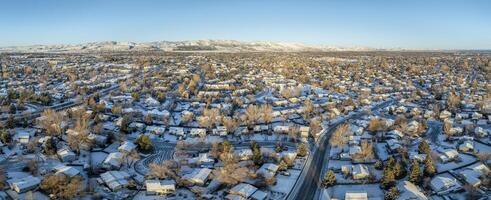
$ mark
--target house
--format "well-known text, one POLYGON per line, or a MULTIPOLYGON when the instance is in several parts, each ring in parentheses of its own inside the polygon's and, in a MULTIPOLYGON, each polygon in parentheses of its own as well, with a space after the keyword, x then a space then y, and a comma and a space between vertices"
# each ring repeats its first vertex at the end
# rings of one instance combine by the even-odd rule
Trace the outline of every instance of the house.
POLYGON ((278 166, 278 165, 271 163, 264 163, 256 172, 256 174, 259 174, 267 178, 274 177, 275 174, 279 167, 278 166))
POLYGON ((273 129, 274 133, 281 134, 288 133, 290 127, 289 126, 277 125, 279 126, 275 126, 273 129))
POLYGON ((119 169, 121 166, 123 159, 123 154, 119 152, 112 152, 114 153, 110 153, 105 159, 102 164, 103 167, 107 169, 119 169))
POLYGON ((64 148, 57 151, 57 154, 59 158, 62 162, 70 162, 76 160, 77 158, 76 154, 70 150, 66 148, 64 148))
POLYGON ((362 179, 368 178, 370 175, 369 170, 367 166, 363 164, 357 164, 352 166, 352 175, 353 179, 357 180, 362 179))
POLYGON ((451 112, 450 112, 446 110, 445 110, 441 112, 439 116, 441 120, 442 119, 446 119, 450 117, 451 116, 451 112))
POLYGON ((283 159, 284 158, 290 159, 291 160, 295 160, 296 156, 297 158, 297 153, 296 151, 292 151, 288 150, 290 151, 282 151, 279 155, 279 157, 283 159))
POLYGON ((213 166, 213 165, 215 161, 214 159, 209 157, 208 154, 209 153, 199 153, 198 157, 196 157, 192 159, 190 159, 190 162, 193 163, 198 164, 204 166, 213 166))
POLYGON ((460 183, 455 179, 456 178, 439 175, 435 177, 430 181, 430 186, 434 192, 435 192, 438 194, 446 194, 461 189, 462 185, 461 187, 460 183))
POLYGON ((88 135, 88 139, 92 141, 97 145, 103 146, 102 145, 106 144, 107 140, 107 136, 96 134, 91 133, 91 134, 88 135))
POLYGON ((237 185, 230 189, 229 193, 230 194, 225 197, 227 199, 237 199, 237 197, 232 196, 235 195, 236 195, 244 199, 247 199, 254 194, 257 190, 257 188, 249 184, 245 183, 241 183, 237 185))
POLYGON ((160 102, 155 99, 151 97, 149 97, 145 99, 145 104, 149 106, 156 106, 160 105, 160 102))
POLYGON ((428 200, 428 198, 417 186, 412 183, 408 181, 401 181, 397 186, 397 187, 400 192, 400 194, 397 200, 407 200, 411 199, 418 200, 428 200))
POLYGON ((206 135, 206 129, 200 128, 192 128, 190 131, 190 135, 196 137, 205 137, 206 135))
POLYGON ((461 171, 459 173, 460 177, 461 175, 465 181, 469 184, 475 187, 479 187, 481 184, 480 176, 481 177, 483 177, 489 174, 490 173, 490 169, 485 165, 481 163, 478 163, 467 167, 461 171))
POLYGON ((309 136, 310 128, 311 127, 305 126, 300 126, 299 130, 300 134, 301 137, 306 138, 309 136))
POLYGON ((164 134, 165 130, 165 128, 160 126, 147 126, 146 129, 146 131, 156 135, 160 135, 164 134))
POLYGON ((12 179, 7 181, 11 188, 18 193, 21 193, 26 192, 35 188, 41 183, 41 178, 40 178, 33 176, 28 176, 23 178, 17 179, 12 179))
POLYGON ((472 141, 467 140, 465 141, 461 144, 459 145, 458 149, 461 151, 466 152, 473 151, 474 149, 474 142, 472 141))
POLYGON ((175 192, 176 188, 176 182, 173 180, 146 180, 145 183, 146 189, 146 193, 149 195, 155 195, 153 194, 161 195, 170 194, 175 192))
POLYGON ((72 177, 76 176, 80 174, 80 171, 76 169, 77 168, 70 166, 61 165, 54 167, 55 173, 56 174, 63 174, 67 176, 68 177, 72 177))
POLYGON ((213 135, 226 136, 228 132, 227 133, 227 128, 224 126, 217 126, 216 128, 212 130, 213 135))
POLYGON ((123 171, 109 171, 100 175, 100 182, 102 182, 106 184, 112 191, 116 191, 128 185, 128 179, 131 177, 127 172, 123 171))
POLYGON ((195 168, 191 173, 185 174, 182 178, 191 182, 192 183, 196 185, 203 186, 208 179, 209 176, 212 170, 207 168, 195 168))
POLYGON ((137 146, 132 142, 128 141, 125 141, 119 148, 118 146, 118 150, 122 153, 128 153, 136 149, 137 146))
POLYGON ((439 159, 444 163, 452 161, 458 158, 459 157, 459 153, 454 149, 444 149, 439 156, 439 159))
POLYGON ((368 200, 368 194, 365 192, 346 192, 345 195, 345 200, 368 200))
POLYGON ((475 135, 482 138, 483 137, 489 136, 488 135, 489 131, 486 130, 481 127, 476 127, 474 130, 475 135))
POLYGON ((16 134, 14 138, 14 140, 21 144, 25 145, 28 144, 30 139, 31 135, 29 132, 21 130, 16 130, 17 133, 16 134))
POLYGON ((251 149, 239 149, 234 151, 234 155, 238 157, 241 160, 247 160, 251 159, 251 158, 253 155, 253 153, 251 149))
POLYGON ((169 129, 169 133, 177 136, 184 136, 184 128, 180 127, 170 127, 169 129))
POLYGON ((254 194, 250 196, 250 199, 255 200, 266 200, 268 196, 268 193, 264 192, 260 190, 257 190, 257 191, 253 193, 254 194))

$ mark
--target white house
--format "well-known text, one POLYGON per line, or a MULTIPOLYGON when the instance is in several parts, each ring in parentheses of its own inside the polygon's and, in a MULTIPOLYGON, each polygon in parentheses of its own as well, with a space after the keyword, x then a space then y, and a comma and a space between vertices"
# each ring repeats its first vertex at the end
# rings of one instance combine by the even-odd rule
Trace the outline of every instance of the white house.
POLYGON ((145 182, 146 190, 147 194, 151 195, 155 194, 160 195, 170 194, 175 192, 176 188, 175 186, 176 184, 174 180, 146 180, 145 182))
POLYGON ((128 179, 131 177, 127 172, 123 171, 109 171, 100 175, 100 180, 101 178, 102 182, 106 184, 111 190, 116 191, 128 185, 128 179))
POLYGON ((352 175, 353 179, 357 180, 362 179, 368 178, 370 175, 369 170, 367 166, 362 164, 357 164, 352 166, 352 175))
POLYGON ((33 189, 37 187, 41 182, 41 179, 37 177, 33 176, 28 176, 23 178, 17 179, 12 179, 7 181, 12 189, 18 193, 22 193, 33 189))
POLYGON ((461 189, 462 186, 460 184, 455 178, 451 177, 443 176, 440 175, 435 177, 430 181, 430 186, 434 192, 436 192, 439 194, 446 194, 461 189))
POLYGON ((234 150, 234 155, 236 156, 241 160, 249 160, 253 155, 253 153, 251 149, 237 149, 239 150, 234 150))
POLYGON ((58 156, 62 162, 69 162, 73 161, 77 159, 77 157, 75 153, 66 148, 64 148, 59 150, 58 149, 57 154, 58 156))
POLYGON ((119 152, 112 152, 114 153, 110 153, 105 159, 102 164, 103 167, 109 169, 119 169, 121 166, 123 159, 123 154, 119 152))
POLYGON ((132 142, 128 141, 125 141, 122 145, 118 147, 118 150, 122 153, 128 153, 136 149, 137 146, 132 142))
POLYGON ((345 195, 345 200, 368 200, 368 196, 367 192, 346 192, 345 195))
POLYGON ((229 192, 229 194, 224 198, 229 199, 236 199, 238 198, 232 196, 228 196, 231 195, 237 195, 243 198, 243 199, 247 199, 254 194, 257 190, 257 188, 249 184, 245 183, 240 183, 232 188, 229 192))
POLYGON ((70 166, 61 165, 54 167, 55 173, 56 174, 63 174, 69 177, 73 177, 80 174, 80 171, 76 169, 77 168, 70 166))
POLYGON ((192 128, 190 131, 190 135, 196 137, 205 137, 206 135, 206 129, 200 128, 192 128))
POLYGON ((206 181, 207 181, 210 174, 212 170, 207 168, 196 168, 190 173, 186 174, 181 178, 185 178, 183 179, 187 180, 196 185, 203 186, 206 181))
POLYGON ((274 177, 275 174, 279 167, 278 165, 271 163, 265 163, 255 172, 258 174, 260 174, 267 178, 274 177))

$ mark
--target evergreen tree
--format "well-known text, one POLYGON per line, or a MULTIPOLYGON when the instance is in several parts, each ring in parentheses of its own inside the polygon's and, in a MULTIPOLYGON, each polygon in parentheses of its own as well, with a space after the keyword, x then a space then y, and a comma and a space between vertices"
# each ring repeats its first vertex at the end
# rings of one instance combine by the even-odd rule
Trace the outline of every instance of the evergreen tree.
POLYGON ((252 141, 251 144, 251 148, 253 152, 253 154, 252 159, 256 166, 257 165, 261 165, 265 162, 264 161, 260 148, 259 144, 255 141, 252 141))
POLYGON ((419 163, 415 158, 412 162, 410 175, 409 177, 409 181, 415 184, 419 184, 421 180, 421 174, 420 170, 419 163))
POLYGON ((7 130, 3 129, 1 130, 0 131, 0 140, 3 144, 7 144, 11 142, 12 140, 10 133, 7 130))
POLYGON ((384 168, 383 175, 381 182, 381 186, 386 189, 391 187, 395 185, 395 178, 394 171, 389 167, 387 166, 384 168))
POLYGON ((433 161, 433 160, 430 155, 427 155, 425 161, 425 168, 424 173, 426 176, 430 176, 431 177, 435 175, 436 173, 436 167, 433 161))
POLYGON ((6 127, 10 129, 11 129, 15 128, 16 124, 16 123, 15 119, 13 115, 9 115, 9 116, 6 123, 6 127))
POLYGON ((399 190, 395 187, 391 187, 387 193, 385 193, 384 198, 384 200, 394 200, 398 198, 400 194, 399 190))
POLYGON ((383 168, 387 168, 387 167, 391 169, 391 170, 395 167, 396 161, 392 155, 386 162, 386 166, 383 168))
POLYGON ((279 171, 285 171, 289 168, 288 167, 287 163, 283 160, 282 159, 279 163, 278 168, 279 171))
POLYGON ((330 170, 325 174, 323 181, 323 185, 326 187, 328 187, 333 186, 336 182, 336 177, 334 171, 330 170))
POLYGON ((139 150, 146 153, 151 152, 153 149, 153 143, 151 139, 146 135, 141 135, 135 142, 137 145, 139 150))
POLYGON ((419 143, 418 148, 419 152, 422 153, 429 154, 430 152, 430 147, 427 141, 425 140, 423 140, 423 141, 419 143))
POLYGON ((383 162, 379 160, 375 162, 377 163, 374 164, 375 169, 380 170, 384 169, 383 168, 383 162))
POLYGON ((49 138, 45 141, 43 150, 44 154, 49 155, 53 155, 57 153, 57 149, 54 139, 51 137, 49 138))
POLYGON ((402 161, 398 161, 395 166, 394 169, 394 174, 397 179, 401 179, 405 177, 407 175, 406 164, 402 161))

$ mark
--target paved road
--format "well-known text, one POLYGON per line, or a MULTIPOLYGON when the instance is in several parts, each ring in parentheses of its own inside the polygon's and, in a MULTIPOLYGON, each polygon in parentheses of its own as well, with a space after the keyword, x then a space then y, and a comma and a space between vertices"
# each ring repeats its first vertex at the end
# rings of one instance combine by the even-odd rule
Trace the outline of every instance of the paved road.
MULTIPOLYGON (((330 127, 326 129, 324 133, 319 140, 318 147, 314 149, 314 153, 310 156, 295 185, 291 192, 288 195, 286 199, 309 200, 313 200, 318 192, 319 194, 321 186, 320 179, 321 172, 326 162, 325 156, 330 152, 329 140, 330 136, 335 130, 337 126, 351 119, 358 119, 367 113, 363 111, 349 116, 330 125, 330 127)), ((372 110, 374 111, 384 107, 386 107, 394 103, 394 100, 390 100, 375 106, 372 110)))

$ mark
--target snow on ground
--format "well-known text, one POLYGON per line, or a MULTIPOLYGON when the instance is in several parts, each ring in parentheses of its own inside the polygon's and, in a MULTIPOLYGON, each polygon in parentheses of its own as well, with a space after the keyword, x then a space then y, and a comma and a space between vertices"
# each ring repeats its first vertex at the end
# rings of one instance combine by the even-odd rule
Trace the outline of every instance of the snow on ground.
POLYGON ((339 170, 341 170, 341 167, 344 165, 352 165, 351 161, 334 160, 329 160, 328 167, 328 169, 333 169, 334 171, 339 170))
POLYGON ((345 199, 345 194, 348 192, 366 192, 368 195, 368 199, 373 200, 383 200, 384 198, 384 192, 380 189, 379 184, 365 184, 363 185, 336 185, 327 189, 329 195, 332 199, 336 198, 337 199, 345 199))
POLYGON ((279 174, 277 176, 277 181, 276 185, 267 187, 271 190, 271 191, 284 193, 287 194, 293 187, 295 183, 295 182, 299 176, 301 171, 300 170, 296 170, 290 169, 288 171, 290 174, 290 176, 286 176, 279 174))
POLYGON ((165 133, 164 135, 163 133, 163 138, 161 138, 165 141, 169 141, 169 143, 177 143, 177 137, 174 135, 168 134, 170 133, 165 133))
POLYGON ((484 152, 488 153, 491 152, 491 146, 477 142, 474 142, 474 149, 479 153, 486 153, 484 152))
POLYGON ((460 154, 459 156, 461 160, 461 162, 453 162, 443 163, 437 162, 436 164, 437 168, 437 172, 442 172, 455 169, 472 163, 478 160, 473 156, 465 154, 460 154))

